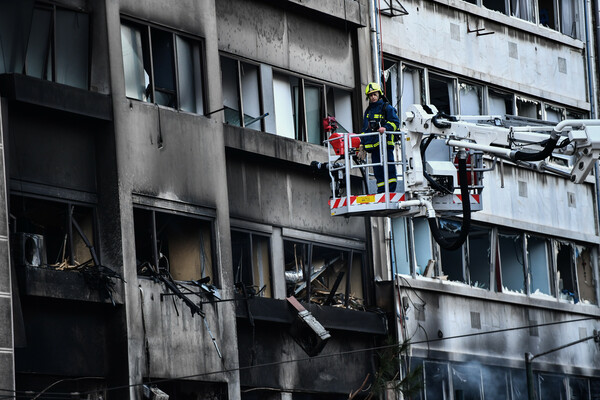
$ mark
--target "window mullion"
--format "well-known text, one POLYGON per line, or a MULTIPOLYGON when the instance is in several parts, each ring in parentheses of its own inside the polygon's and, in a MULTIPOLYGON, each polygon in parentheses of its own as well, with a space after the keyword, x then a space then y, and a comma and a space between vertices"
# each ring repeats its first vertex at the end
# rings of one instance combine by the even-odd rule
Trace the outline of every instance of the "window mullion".
POLYGON ((242 73, 242 65, 240 61, 236 59, 237 73, 237 77, 238 99, 238 103, 240 118, 240 126, 245 128, 245 116, 243 104, 242 73))
MULTIPOLYGON (((75 265, 73 246, 73 231, 72 216, 74 207, 71 203, 67 203, 67 212, 66 219, 68 238, 68 245, 69 249, 68 256, 70 263, 70 265, 75 265)), ((61 260, 61 264, 62 262, 65 260, 61 260)))
POLYGON ((174 67, 175 83, 174 88, 175 86, 175 100, 176 102, 175 109, 179 110, 181 102, 180 96, 180 92, 179 88, 180 88, 179 76, 178 53, 178 49, 176 39, 177 34, 172 33, 172 45, 173 53, 172 55, 174 67))
POLYGON ((152 255, 154 263, 154 267, 155 267, 157 272, 159 268, 159 260, 157 243, 156 220, 156 214, 154 210, 151 210, 150 219, 151 217, 151 233, 152 251, 152 255))
MULTIPOLYGON (((151 30, 150 26, 146 26, 146 35, 148 39, 148 50, 149 54, 150 72, 150 76, 151 96, 153 104, 158 105, 156 100, 155 89, 154 69, 153 60, 153 48, 151 30)), ((158 262, 156 265, 158 269, 158 262)))

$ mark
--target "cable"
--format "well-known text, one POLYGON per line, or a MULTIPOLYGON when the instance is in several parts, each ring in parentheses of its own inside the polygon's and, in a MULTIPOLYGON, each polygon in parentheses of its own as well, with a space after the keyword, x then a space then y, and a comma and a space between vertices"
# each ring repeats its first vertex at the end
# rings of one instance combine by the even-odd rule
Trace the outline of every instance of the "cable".
MULTIPOLYGON (((347 351, 330 354, 323 354, 311 357, 260 364, 252 366, 246 366, 226 369, 178 377, 159 380, 155 380, 152 384, 156 384, 220 374, 225 374, 238 371, 243 371, 256 368, 269 367, 291 363, 315 360, 360 353, 362 352, 382 350, 399 346, 399 342, 391 345, 386 345, 347 351)), ((578 322, 589 320, 598 320, 600 318, 595 316, 563 321, 558 321, 546 323, 507 328, 490 331, 486 331, 424 340, 410 343, 411 345, 422 344, 429 344, 435 342, 492 334, 525 329, 578 322)), ((125 389, 144 385, 146 383, 139 383, 128 385, 118 386, 102 389, 103 392, 125 389)), ((27 393, 33 395, 30 391, 16 391, 0 388, 0 391, 19 393, 27 393)), ((93 394, 99 391, 89 391, 87 392, 79 392, 80 395, 93 394)), ((64 392, 59 395, 66 395, 64 392)))

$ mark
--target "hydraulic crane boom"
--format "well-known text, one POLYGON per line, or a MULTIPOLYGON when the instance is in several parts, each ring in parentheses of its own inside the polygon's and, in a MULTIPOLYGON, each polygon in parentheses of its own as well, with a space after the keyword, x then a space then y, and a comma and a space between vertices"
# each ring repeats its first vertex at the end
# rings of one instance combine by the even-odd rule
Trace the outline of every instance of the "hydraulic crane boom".
POLYGON ((456 248, 463 243, 443 243, 444 239, 438 235, 436 217, 463 214, 463 229, 468 230, 471 212, 481 210, 481 193, 483 189, 483 173, 494 168, 498 160, 510 162, 542 173, 547 172, 563 176, 575 183, 583 183, 600 156, 600 120, 565 120, 554 126, 507 127, 499 116, 452 116, 441 113, 432 105, 412 105, 406 113, 400 132, 371 133, 358 135, 350 133, 339 134, 334 132, 326 142, 329 149, 329 161, 323 164, 313 162, 314 166, 327 169, 331 178, 332 195, 329 203, 332 215, 408 216, 412 217, 423 216, 428 217, 434 238, 445 248, 456 248), (399 192, 390 192, 386 183, 384 193, 370 194, 368 188, 367 169, 380 164, 385 172, 385 182, 388 182, 388 165, 390 161, 396 165, 399 192), (376 151, 380 151, 381 163, 370 164, 358 157, 359 138, 378 134, 380 143, 376 151), (385 155, 386 144, 392 134, 398 137, 395 151, 397 160, 389 161, 385 155), (567 159, 570 167, 566 168, 546 161, 552 156, 567 159), (361 189, 352 184, 352 177, 361 171, 365 183, 361 189), (491 163, 488 168, 483 162, 484 158, 491 163))

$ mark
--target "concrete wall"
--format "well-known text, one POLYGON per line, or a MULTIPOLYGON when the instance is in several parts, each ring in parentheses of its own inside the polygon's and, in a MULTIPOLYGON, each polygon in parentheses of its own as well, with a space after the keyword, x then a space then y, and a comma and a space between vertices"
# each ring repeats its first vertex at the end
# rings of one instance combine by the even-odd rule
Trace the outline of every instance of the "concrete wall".
POLYGON ((501 225, 508 225, 522 230, 538 232, 559 237, 569 237, 590 242, 597 242, 597 233, 595 187, 592 183, 580 184, 575 184, 564 178, 513 167, 505 165, 503 169, 498 167, 492 171, 485 173, 484 183, 485 187, 482 194, 483 210, 472 215, 474 220, 501 225))
MULTIPOLYGON (((171 3, 162 1, 143 2, 133 1, 107 1, 107 19, 115 129, 123 251, 126 286, 127 327, 129 347, 129 374, 131 383, 139 383, 146 374, 146 358, 143 353, 144 339, 139 284, 150 294, 154 293, 155 303, 145 298, 144 309, 148 314, 147 326, 153 327, 150 338, 154 345, 150 354, 151 372, 170 377, 189 375, 217 366, 221 369, 235 369, 237 365, 237 352, 234 315, 231 303, 224 303, 216 315, 209 316, 209 323, 220 321, 214 328, 218 333, 223 356, 222 361, 213 349, 206 348, 206 333, 199 318, 193 319, 181 309, 179 317, 164 303, 160 306, 156 298, 164 289, 160 286, 139 282, 136 273, 132 194, 137 193, 179 204, 215 210, 215 264, 220 274, 218 281, 222 287, 222 296, 230 299, 232 295, 231 264, 223 134, 220 122, 221 114, 212 114, 215 120, 195 115, 189 115, 126 99, 121 51, 120 14, 129 15, 204 38, 206 57, 205 73, 207 77, 220 76, 217 48, 217 36, 214 2, 209 0, 171 3), (183 350, 174 358, 170 344, 183 350), (172 319, 170 325, 161 325, 165 317, 172 319), (156 141, 162 136, 162 148, 156 141), (182 348, 183 342, 192 347, 182 348)), ((206 83, 207 109, 221 108, 220 79, 208 79, 206 83)), ((212 376, 215 381, 228 382, 230 398, 239 398, 238 373, 212 376)), ((131 397, 138 398, 138 392, 132 388, 131 397)))
POLYGON ((218 22, 218 37, 220 50, 291 71, 350 87, 354 87, 353 51, 350 40, 350 27, 341 20, 332 23, 324 24, 312 16, 323 11, 322 7, 311 16, 298 15, 278 6, 273 6, 266 3, 246 0, 216 2, 218 22))
MULTIPOLYGON (((408 286, 401 290, 402 295, 411 297, 415 305, 407 311, 407 332, 416 332, 411 341, 414 345, 414 356, 465 362, 477 361, 488 364, 522 369, 524 365, 524 352, 538 354, 592 335, 598 327, 594 319, 600 315, 599 307, 579 304, 575 305, 559 302, 552 306, 535 299, 528 299, 522 295, 487 293, 485 299, 474 297, 466 290, 450 283, 441 282, 432 284, 418 281, 411 286, 418 289, 414 293, 408 286), (549 325, 528 329, 509 329, 543 324, 549 325), (469 337, 451 339, 452 336, 473 335, 469 337), (486 333, 505 329, 509 331, 494 333, 486 333), (430 286, 425 290, 424 285, 430 286)), ((596 342, 590 340, 541 357, 535 361, 535 369, 578 375, 597 376, 600 357, 596 342)))
POLYGON ((587 70, 583 42, 567 37, 549 29, 538 27, 530 23, 460 1, 432 1, 410 0, 402 3, 410 15, 393 18, 382 17, 383 48, 384 52, 468 78, 571 106, 588 109, 587 88, 587 70), (468 33, 467 29, 483 28, 493 34, 478 36, 474 33, 468 33), (567 65, 564 73, 559 66, 559 62, 567 65))

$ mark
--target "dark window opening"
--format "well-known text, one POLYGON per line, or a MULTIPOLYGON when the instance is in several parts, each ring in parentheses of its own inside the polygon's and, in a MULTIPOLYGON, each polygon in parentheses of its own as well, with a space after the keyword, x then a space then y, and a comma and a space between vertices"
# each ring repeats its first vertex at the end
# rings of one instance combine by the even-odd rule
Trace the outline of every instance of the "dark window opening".
POLYGON ((559 242, 557 246, 556 258, 558 286, 560 298, 570 300, 577 302, 580 300, 576 289, 574 273, 574 264, 573 266, 574 256, 573 247, 571 244, 559 242))
POLYGON ((539 17, 539 21, 540 25, 542 25, 552 29, 557 29, 556 23, 556 19, 555 0, 538 0, 539 17))
POLYGON ((429 85, 430 103, 434 105, 440 111, 452 115, 456 114, 454 90, 454 79, 431 73, 429 75, 429 85))
POLYGON ((506 5, 505 0, 483 0, 483 6, 489 9, 500 12, 504 14, 506 14, 506 5))
POLYGON ((525 293, 524 257, 524 247, 523 238, 521 234, 509 232, 499 232, 498 237, 500 256, 500 266, 502 279, 503 291, 525 293))
POLYGON ((269 237, 246 232, 236 231, 231 232, 232 251, 234 283, 237 287, 239 283, 244 285, 245 290, 253 290, 253 294, 257 294, 263 297, 272 297, 271 269, 270 254, 270 241, 269 237))
POLYGON ((316 245, 309 243, 284 240, 285 264, 285 275, 287 290, 287 296, 294 296, 300 299, 323 305, 338 306, 362 310, 366 307, 363 294, 363 253, 358 251, 332 248, 316 245))
POLYGON ((138 274, 148 276, 157 273, 169 274, 174 279, 180 281, 199 281, 207 277, 209 282, 216 285, 213 269, 213 234, 211 221, 199 218, 135 207, 134 212, 134 220, 136 255, 138 274))
POLYGON ((67 269, 85 265, 99 265, 99 253, 95 247, 96 239, 96 230, 94 208, 65 202, 60 202, 12 195, 11 200, 11 213, 14 217, 12 229, 13 235, 12 243, 17 264, 38 267, 47 267, 55 269, 67 269))

